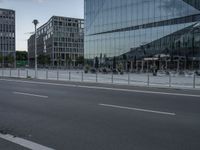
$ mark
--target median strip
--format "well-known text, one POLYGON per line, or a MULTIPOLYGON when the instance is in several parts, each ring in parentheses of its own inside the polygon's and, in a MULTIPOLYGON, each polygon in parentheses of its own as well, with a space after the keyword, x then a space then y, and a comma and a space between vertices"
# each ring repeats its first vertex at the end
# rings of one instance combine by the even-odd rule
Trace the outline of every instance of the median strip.
POLYGON ((154 113, 158 114, 167 115, 175 116, 176 114, 175 113, 165 112, 152 110, 137 108, 129 107, 121 106, 106 104, 98 104, 101 106, 114 108, 123 109, 137 111, 150 113, 154 113))
POLYGON ((22 95, 34 97, 44 98, 48 98, 48 96, 40 95, 33 94, 27 93, 17 92, 13 92, 13 94, 20 95, 22 95))

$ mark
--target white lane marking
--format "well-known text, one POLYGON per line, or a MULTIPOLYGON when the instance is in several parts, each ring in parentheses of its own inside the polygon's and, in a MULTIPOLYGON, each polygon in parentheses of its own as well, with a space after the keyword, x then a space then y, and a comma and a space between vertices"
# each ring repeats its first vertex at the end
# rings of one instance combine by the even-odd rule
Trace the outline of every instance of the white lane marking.
POLYGON ((5 134, 0 134, 0 138, 1 138, 8 141, 24 147, 32 150, 56 150, 45 146, 43 146, 41 145, 27 140, 17 137, 12 136, 12 135, 7 134, 3 135, 5 134))
POLYGON ((82 85, 68 84, 51 83, 49 82, 36 82, 34 81, 16 80, 0 79, 2 81, 12 82, 21 83, 35 84, 42 85, 51 85, 55 86, 72 87, 85 88, 92 89, 109 90, 115 91, 132 92, 136 93, 153 94, 161 95, 178 96, 191 97, 200 98, 200 95, 187 94, 177 93, 160 92, 151 91, 139 90, 126 89, 118 88, 101 87, 99 86, 86 86, 82 85))
POLYGON ((48 96, 39 95, 27 93, 17 92, 13 92, 13 94, 20 95, 30 96, 35 97, 44 98, 48 98, 48 96))
POLYGON ((115 108, 124 109, 130 110, 143 112, 154 113, 158 114, 167 115, 175 116, 177 114, 173 113, 160 111, 150 110, 138 108, 129 107, 121 106, 106 104, 99 104, 100 106, 109 107, 115 108))

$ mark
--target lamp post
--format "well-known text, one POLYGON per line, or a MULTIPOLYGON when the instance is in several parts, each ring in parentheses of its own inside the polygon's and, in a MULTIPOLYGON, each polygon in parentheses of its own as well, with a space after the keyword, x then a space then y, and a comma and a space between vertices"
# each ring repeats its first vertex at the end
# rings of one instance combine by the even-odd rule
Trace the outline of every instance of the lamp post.
POLYGON ((36 79, 38 74, 37 69, 37 26, 39 22, 37 22, 39 21, 35 19, 34 21, 33 19, 33 23, 35 26, 35 77, 36 79))

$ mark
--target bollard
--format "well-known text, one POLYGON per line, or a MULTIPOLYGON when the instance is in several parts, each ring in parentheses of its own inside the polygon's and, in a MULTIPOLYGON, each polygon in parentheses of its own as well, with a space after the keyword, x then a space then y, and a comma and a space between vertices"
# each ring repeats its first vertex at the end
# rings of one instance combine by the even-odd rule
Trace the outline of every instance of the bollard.
POLYGON ((11 67, 10 70, 10 78, 12 76, 11 71, 11 67))
POLYGON ((57 80, 59 80, 59 70, 57 70, 57 80))
POLYGON ((128 85, 130 85, 130 73, 128 71, 128 85))
POLYGON ((193 80, 193 88, 196 88, 196 75, 194 73, 193 80))
POLYGON ((2 77, 4 77, 4 68, 2 71, 2 77))
POLYGON ((71 72, 69 72, 69 81, 71 81, 71 72))
POLYGON ((48 68, 46 71, 46 80, 48 80, 48 68))
POLYGON ((81 81, 84 82, 84 73, 82 71, 82 76, 81 81))
POLYGON ((27 79, 29 76, 28 69, 27 68, 26 73, 27 79))
POLYGON ((111 79, 112 85, 114 83, 113 72, 112 73, 111 79))
POLYGON ((18 78, 20 78, 20 70, 18 68, 18 78))
POLYGON ((98 83, 98 73, 96 71, 96 83, 98 83))
POLYGON ((149 88, 150 84, 150 76, 148 72, 147 79, 147 85, 149 88))
POLYGON ((172 87, 171 82, 172 82, 171 78, 171 74, 169 74, 169 87, 171 88, 172 87))

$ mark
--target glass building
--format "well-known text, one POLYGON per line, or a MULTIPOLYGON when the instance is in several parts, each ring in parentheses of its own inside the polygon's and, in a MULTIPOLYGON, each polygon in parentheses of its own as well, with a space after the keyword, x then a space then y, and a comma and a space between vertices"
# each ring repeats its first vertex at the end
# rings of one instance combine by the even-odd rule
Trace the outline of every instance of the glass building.
POLYGON ((15 11, 13 10, 5 9, 1 9, 0 7, 0 66, 3 67, 7 67, 14 66, 15 58, 15 11))
MULTIPOLYGON (((105 63, 106 60, 110 60, 114 59, 123 61, 125 60, 133 66, 136 61, 161 59, 161 57, 166 57, 170 61, 181 60, 185 62, 199 63, 200 51, 200 0, 85 0, 85 40, 84 47, 85 45, 84 53, 86 61, 92 64, 97 60, 101 63, 105 63), (155 58, 157 59, 150 59, 155 58)), ((186 63, 184 67, 187 67, 186 63)))
MULTIPOLYGON (((83 57, 84 53, 84 20, 82 19, 65 17, 57 16, 52 16, 47 23, 46 23, 37 29, 37 47, 38 61, 39 65, 49 65, 57 67, 66 67, 70 65, 73 66, 77 66, 78 60, 83 57)), ((29 63, 30 66, 34 66, 35 56, 35 34, 33 34, 28 40, 29 63)))

